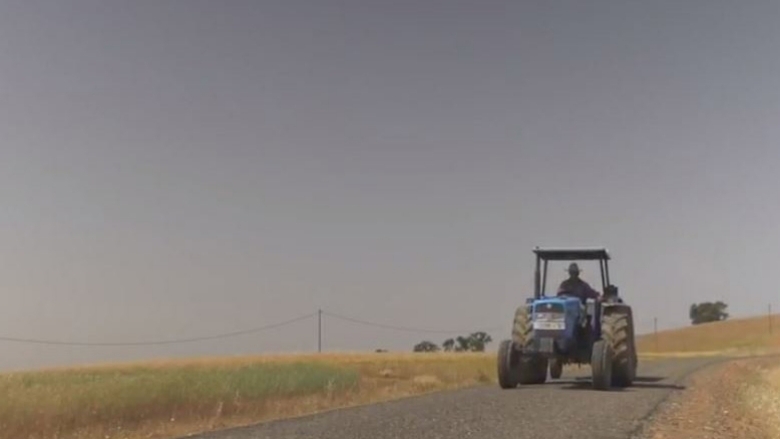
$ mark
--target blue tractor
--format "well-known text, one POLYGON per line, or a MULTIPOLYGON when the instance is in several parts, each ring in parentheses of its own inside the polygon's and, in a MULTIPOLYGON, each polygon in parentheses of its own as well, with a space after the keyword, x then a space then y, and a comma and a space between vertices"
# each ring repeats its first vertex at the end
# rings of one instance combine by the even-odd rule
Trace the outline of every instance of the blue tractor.
POLYGON ((598 390, 631 386, 636 376, 637 361, 632 310, 619 296, 617 287, 610 283, 608 262, 611 257, 606 249, 541 249, 537 247, 534 251, 536 258, 534 286, 534 295, 516 310, 513 323, 512 338, 501 342, 498 355, 498 377, 500 387, 506 389, 515 388, 519 385, 542 384, 547 380, 548 374, 554 379, 560 378, 563 366, 567 364, 587 364, 591 366, 593 387, 598 390), (603 294, 596 300, 577 297, 567 291, 557 291, 551 297, 546 294, 548 265, 549 261, 599 261, 603 294))

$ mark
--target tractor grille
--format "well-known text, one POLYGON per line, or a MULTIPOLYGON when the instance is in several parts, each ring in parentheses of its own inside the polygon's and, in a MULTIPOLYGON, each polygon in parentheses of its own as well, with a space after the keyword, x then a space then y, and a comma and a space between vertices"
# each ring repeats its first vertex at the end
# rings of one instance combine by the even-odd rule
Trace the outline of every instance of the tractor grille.
POLYGON ((554 303, 541 303, 536 306, 533 321, 533 328, 539 336, 550 331, 555 332, 565 330, 566 326, 564 308, 562 304, 554 303))
POLYGON ((563 304, 559 303, 543 303, 536 305, 535 309, 537 316, 542 314, 547 315, 564 314, 564 308, 563 304))
POLYGON ((565 317, 563 313, 549 313, 546 312, 542 313, 537 313, 533 321, 564 321, 565 317))

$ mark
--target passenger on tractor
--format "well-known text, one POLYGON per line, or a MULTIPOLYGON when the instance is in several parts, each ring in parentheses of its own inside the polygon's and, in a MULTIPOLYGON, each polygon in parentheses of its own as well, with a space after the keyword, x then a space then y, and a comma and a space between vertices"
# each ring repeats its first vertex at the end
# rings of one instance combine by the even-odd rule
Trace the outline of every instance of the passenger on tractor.
POLYGON ((586 282, 579 277, 580 273, 580 269, 576 263, 571 263, 568 268, 568 272, 570 277, 562 282, 558 290, 558 295, 565 293, 577 297, 581 299, 583 303, 588 299, 598 299, 601 295, 586 282))

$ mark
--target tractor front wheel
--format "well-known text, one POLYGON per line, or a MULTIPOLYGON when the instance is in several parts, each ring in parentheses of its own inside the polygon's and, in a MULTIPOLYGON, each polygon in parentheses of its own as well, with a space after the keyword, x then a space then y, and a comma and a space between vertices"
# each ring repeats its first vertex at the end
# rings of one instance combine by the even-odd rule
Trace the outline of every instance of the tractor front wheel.
POLYGON ((604 340, 598 340, 593 345, 591 363, 593 386, 596 390, 609 390, 612 382, 612 370, 614 355, 611 344, 604 340))
POLYGON ((497 362, 498 370, 498 380, 499 384, 502 389, 509 389, 516 388, 518 384, 517 367, 518 367, 517 360, 518 355, 514 348, 513 344, 511 340, 505 340, 500 343, 497 362))
POLYGON ((531 364, 533 364, 533 370, 535 371, 533 384, 543 384, 546 382, 548 374, 548 366, 549 362, 547 358, 541 357, 537 357, 532 360, 531 364))
POLYGON ((558 359, 550 359, 549 365, 550 377, 553 379, 559 379, 562 374, 562 367, 563 369, 562 361, 558 359))
POLYGON ((517 368, 517 382, 521 385, 542 384, 547 380, 548 360, 544 357, 535 354, 527 354, 532 351, 533 335, 532 320, 529 306, 520 306, 516 311, 513 323, 512 339, 517 349, 525 353, 519 356, 517 368))

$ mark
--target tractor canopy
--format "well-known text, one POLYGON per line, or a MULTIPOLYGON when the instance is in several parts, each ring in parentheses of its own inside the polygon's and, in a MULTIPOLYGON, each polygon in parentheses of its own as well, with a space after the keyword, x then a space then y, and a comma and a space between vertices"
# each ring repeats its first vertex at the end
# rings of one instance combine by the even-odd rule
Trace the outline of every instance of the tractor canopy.
POLYGON ((551 248, 543 249, 536 247, 533 252, 544 261, 563 261, 586 260, 610 260, 611 258, 606 248, 584 248, 562 249, 555 249, 551 248))
POLYGON ((536 256, 536 266, 534 284, 534 298, 538 299, 546 295, 545 292, 547 284, 548 264, 549 261, 574 261, 578 260, 591 261, 599 261, 602 289, 605 293, 610 285, 608 262, 611 258, 606 248, 599 247, 581 248, 544 248, 536 247, 533 251, 536 256))

